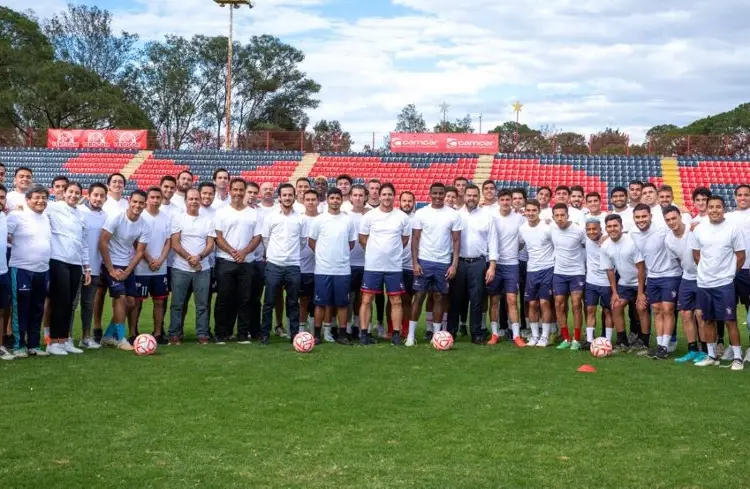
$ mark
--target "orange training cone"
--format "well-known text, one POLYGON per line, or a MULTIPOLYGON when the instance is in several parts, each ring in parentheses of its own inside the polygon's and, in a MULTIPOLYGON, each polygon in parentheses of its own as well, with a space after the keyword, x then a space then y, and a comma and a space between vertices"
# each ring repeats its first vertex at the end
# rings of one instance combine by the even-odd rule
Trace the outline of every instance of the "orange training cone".
POLYGON ((597 369, 593 366, 588 364, 584 364, 577 369, 578 372, 585 373, 596 373, 597 369))

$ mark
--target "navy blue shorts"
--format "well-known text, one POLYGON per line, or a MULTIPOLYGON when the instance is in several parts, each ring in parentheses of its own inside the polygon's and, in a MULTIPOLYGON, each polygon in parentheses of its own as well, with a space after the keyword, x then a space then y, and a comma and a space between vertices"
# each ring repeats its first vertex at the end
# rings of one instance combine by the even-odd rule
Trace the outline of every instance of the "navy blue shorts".
POLYGON ((405 269, 403 271, 403 280, 406 294, 413 295, 414 293, 414 286, 413 288, 414 277, 413 270, 405 269))
POLYGON ((601 305, 602 308, 607 310, 611 309, 611 288, 608 286, 600 286, 589 283, 585 283, 585 305, 588 307, 595 307, 601 305))
POLYGON ((316 274, 308 273, 302 273, 301 277, 299 297, 313 298, 316 292, 315 287, 316 274))
POLYGON ((692 311, 697 308, 698 300, 697 296, 698 294, 697 280, 691 280, 681 279, 678 295, 677 307, 679 311, 692 311))
POLYGON ((487 293, 492 296, 503 294, 517 294, 519 290, 520 274, 519 269, 519 265, 497 265, 494 279, 487 287, 487 293))
POLYGON ((646 286, 646 295, 650 304, 665 302, 677 303, 678 293, 681 277, 663 277, 661 278, 648 278, 646 286))
POLYGON ((414 276, 413 287, 415 292, 435 292, 443 294, 448 294, 449 290, 449 284, 446 275, 449 265, 420 259, 419 262, 422 268, 422 276, 414 276))
POLYGON ((361 289, 364 272, 364 267, 352 266, 351 269, 351 291, 354 292, 358 291, 361 289))
POLYGON ((736 275, 734 281, 737 298, 737 302, 741 303, 745 305, 750 305, 750 270, 746 269, 741 269, 736 275))
POLYGON ((373 271, 365 270, 363 275, 361 291, 365 293, 374 294, 382 294, 384 285, 386 290, 386 295, 402 295, 405 291, 402 272, 393 272, 373 271))
POLYGON ((351 277, 348 275, 324 275, 316 274, 314 277, 314 291, 315 289, 314 301, 316 306, 345 307, 349 305, 349 297, 351 277))
POLYGON ((699 308, 702 312, 702 316, 705 321, 736 321, 736 300, 734 284, 732 283, 723 286, 712 288, 699 288, 697 297, 699 308))
MULTIPOLYGON (((109 274, 106 267, 102 267, 101 274, 106 282, 111 298, 118 298, 122 296, 135 297, 140 297, 136 288, 136 281, 133 273, 129 274, 124 281, 118 281, 113 279, 109 274)), ((113 268, 120 270, 125 270, 127 266, 121 266, 113 265, 113 268)))
POLYGON ((543 300, 548 302, 552 302, 553 292, 552 282, 553 283, 554 268, 550 268, 548 269, 527 273, 525 288, 525 293, 524 297, 525 301, 530 301, 543 300))
POLYGON ((617 289, 618 296, 623 300, 629 302, 636 300, 638 292, 638 288, 636 287, 626 286, 618 284, 617 289))
POLYGON ((150 296, 154 299, 164 299, 169 296, 168 280, 166 275, 143 276, 135 275, 135 289, 139 298, 145 299, 150 296))
POLYGON ((10 280, 9 273, 0 274, 0 308, 4 309, 10 307, 11 303, 11 285, 10 280))
POLYGON ((562 295, 569 295, 575 292, 583 292, 585 285, 585 275, 577 275, 573 276, 565 275, 553 274, 553 291, 555 296, 562 295))

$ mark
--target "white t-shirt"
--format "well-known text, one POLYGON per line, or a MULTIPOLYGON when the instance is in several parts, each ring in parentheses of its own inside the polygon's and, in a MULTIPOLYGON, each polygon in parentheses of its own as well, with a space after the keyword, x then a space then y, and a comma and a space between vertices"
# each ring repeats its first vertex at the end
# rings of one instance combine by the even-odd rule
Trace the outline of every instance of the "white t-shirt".
POLYGON ((663 214, 663 208, 659 204, 655 204, 657 205, 651 206, 651 210, 652 222, 651 227, 667 227, 663 214))
MULTIPOLYGON (((5 249, 8 245, 7 222, 7 217, 4 212, 0 212, 0 249, 5 249)), ((0 275, 8 273, 8 262, 4 259, 0 259, 0 275)))
POLYGON ((431 206, 426 206, 416 211, 412 230, 421 230, 418 259, 437 263, 450 264, 452 260, 452 232, 461 231, 462 227, 461 219, 456 211, 446 206, 438 209, 431 206))
POLYGON ((26 202, 25 193, 20 192, 16 190, 14 190, 7 193, 6 198, 6 208, 8 211, 19 210, 19 208, 25 208, 26 202))
POLYGON ((76 265, 87 265, 89 260, 87 229, 84 217, 77 207, 71 207, 66 202, 50 202, 46 208, 45 213, 49 219, 52 233, 51 250, 51 258, 66 263, 76 265))
POLYGON ((587 238, 584 230, 576 224, 569 224, 567 228, 561 230, 557 224, 551 224, 551 237, 555 251, 555 257, 554 274, 568 276, 576 276, 585 275, 586 271, 585 242, 587 238))
POLYGON ((622 221, 623 231, 627 233, 632 232, 635 227, 633 216, 633 210, 631 207, 627 207, 625 210, 621 211, 613 210, 610 214, 615 214, 620 216, 622 221))
POLYGON ((587 238, 586 241, 586 283, 598 286, 610 287, 606 270, 602 270, 600 265, 601 261, 602 247, 599 243, 587 238))
POLYGON ((606 235, 605 224, 605 220, 608 214, 604 212, 601 212, 601 213, 597 215, 593 215, 589 212, 589 213, 585 214, 584 225, 590 220, 595 219, 599 221, 601 228, 602 232, 606 235))
POLYGON ((713 224, 708 221, 702 223, 696 227, 691 235, 691 249, 700 251, 700 260, 697 267, 697 285, 701 288, 712 288, 724 286, 733 282, 736 272, 736 251, 745 251, 746 247, 742 232, 731 222, 725 219, 721 224, 713 224))
POLYGON ((213 201, 211 207, 217 210, 223 207, 228 206, 231 202, 231 196, 228 190, 226 196, 223 200, 217 190, 213 201))
POLYGON ((519 229, 526 222, 526 218, 512 211, 506 216, 502 216, 499 211, 493 212, 493 221, 496 228, 496 240, 491 240, 489 244, 489 250, 490 260, 496 260, 497 264, 502 265, 518 265, 519 261, 519 229))
MULTIPOLYGON (((583 228, 585 221, 585 217, 582 211, 569 205, 568 210, 569 221, 574 223, 583 228)), ((549 221, 548 225, 549 224, 553 224, 553 207, 548 207, 542 210, 541 209, 539 216, 542 221, 549 221)))
POLYGON ((488 257, 488 243, 492 242, 497 243, 497 227, 492 213, 477 207, 471 213, 464 205, 458 213, 462 223, 462 227, 459 256, 463 258, 477 258, 481 256, 488 257))
POLYGON ((555 267, 554 247, 551 235, 552 226, 548 225, 543 221, 540 221, 534 228, 527 222, 522 225, 519 230, 520 238, 525 245, 528 255, 527 272, 535 272, 549 269, 555 267))
POLYGON ((88 262, 91 269, 91 276, 100 276, 102 261, 98 245, 101 232, 107 218, 107 214, 101 209, 96 211, 92 210, 87 204, 80 204, 78 208, 85 222, 87 231, 87 241, 89 254, 89 258, 88 262))
MULTIPOLYGON (((217 209, 212 206, 204 207, 202 204, 199 208, 199 215, 208 218, 212 223, 212 225, 215 225, 215 220, 217 209)), ((212 268, 215 266, 215 262, 217 249, 216 245, 214 245, 214 250, 208 257, 209 266, 212 268)), ((171 249, 170 254, 175 253, 171 249)), ((215 238, 215 231, 213 236, 211 236, 215 238)))
POLYGON ((681 276, 682 270, 676 260, 668 251, 665 245, 665 237, 672 232, 665 226, 655 226, 653 222, 646 231, 642 231, 636 227, 630 234, 634 242, 639 249, 645 260, 648 278, 655 278, 676 277, 681 276))
POLYGON ((351 212, 353 208, 353 204, 349 201, 343 201, 340 208, 341 212, 349 213, 351 212))
POLYGON ((411 233, 411 223, 408 215, 399 209, 393 209, 389 212, 384 212, 378 207, 367 212, 362 218, 359 233, 368 236, 367 245, 365 251, 365 270, 388 272, 402 272, 404 262, 402 237, 409 237, 411 233))
POLYGON ((12 239, 12 248, 9 266, 35 272, 45 272, 49 270, 49 263, 51 256, 51 244, 52 236, 50 223, 48 217, 43 213, 39 214, 27 209, 10 212, 7 221, 7 233, 12 239))
POLYGON ((691 240, 690 235, 692 234, 688 226, 680 238, 675 237, 674 233, 671 231, 665 236, 665 245, 671 256, 678 260, 682 270, 682 279, 687 280, 696 280, 697 275, 697 266, 694 260, 692 248, 690 244, 691 240))
MULTIPOLYGON (((180 233, 180 243, 187 253, 193 256, 198 255, 205 249, 208 238, 215 238, 216 234, 215 231, 216 227, 212 219, 205 215, 191 216, 186 213, 182 213, 171 220, 171 234, 175 234, 180 233)), ((172 268, 187 272, 196 272, 185 259, 176 254, 172 268)), ((208 255, 200 261, 201 271, 209 269, 211 265, 208 255)))
POLYGON ((121 196, 120 200, 116 200, 108 195, 107 198, 102 206, 103 211, 108 215, 120 213, 128 209, 128 201, 125 196, 121 196))
POLYGON ((306 212, 306 208, 304 204, 297 201, 296 200, 293 204, 293 209, 300 214, 304 214, 306 212))
MULTIPOLYGON (((746 246, 750 243, 750 208, 743 210, 736 210, 726 214, 726 218, 739 227, 743 234, 746 246)), ((746 256, 746 260, 743 264, 742 269, 750 269, 750 256, 746 256)))
POLYGON ((281 267, 300 266, 300 252, 302 247, 307 241, 307 230, 306 221, 292 209, 288 214, 284 214, 280 206, 278 209, 267 214, 263 221, 262 234, 266 247, 266 261, 281 267))
MULTIPOLYGON (((316 255, 310 247, 307 241, 303 245, 300 254, 300 273, 305 274, 315 274, 315 269, 316 255)), ((310 216, 303 213, 300 217, 304 222, 307 229, 310 229, 311 223, 320 217, 320 215, 316 216, 310 216)))
MULTIPOLYGON (((153 216, 145 210, 141 213, 141 218, 149 225, 149 236, 146 251, 150 256, 156 259, 160 257, 166 241, 171 237, 171 216, 166 212, 159 210, 156 216, 153 216)), ((149 268, 148 263, 144 258, 135 267, 135 275, 142 276, 148 276, 165 275, 167 272, 167 261, 163 262, 158 271, 154 272, 149 268)))
POLYGON ((621 238, 616 242, 610 239, 604 243, 600 257, 600 266, 603 270, 614 269, 619 275, 618 284, 623 286, 632 287, 638 287, 638 274, 636 264, 644 261, 643 256, 633 241, 629 234, 623 234, 621 238))
POLYGON ((109 214, 102 229, 108 231, 112 235, 109 242, 109 252, 112 265, 127 267, 135 255, 135 244, 138 243, 148 244, 150 231, 149 227, 145 220, 140 215, 135 221, 131 221, 128 217, 126 212, 122 212, 115 214, 109 214))
POLYGON ((310 239, 316 240, 315 275, 351 275, 350 254, 350 242, 357 242, 358 233, 354 223, 347 214, 341 213, 334 215, 328 212, 312 220, 308 235, 310 239))
MULTIPOLYGON (((365 259, 365 253, 357 237, 354 247, 351 251, 350 258, 350 263, 351 267, 364 267, 365 259)), ((362 218, 364 214, 355 212, 350 210, 347 213, 354 226, 357 235, 360 228, 362 218)))
MULTIPOLYGON (((246 207, 241 210, 236 210, 230 205, 222 208, 217 211, 214 219, 215 230, 222 233, 224 239, 233 249, 238 250, 245 248, 254 237, 261 234, 262 224, 257 210, 250 207, 246 207)), ((235 260, 226 252, 220 249, 216 253, 217 257, 233 262, 235 260)), ((245 263, 253 263, 256 258, 254 253, 249 253, 245 259, 245 263)))
MULTIPOLYGON (((410 231, 408 239, 407 244, 403 249, 403 255, 402 265, 404 270, 413 270, 413 258, 411 250, 412 235, 410 231)), ((413 227, 414 219, 414 213, 410 213, 412 214, 408 214, 408 218, 410 227, 411 229, 413 227)))
POLYGON ((180 209, 180 211, 185 212, 186 210, 185 196, 179 195, 176 191, 173 196, 170 200, 171 205, 173 205, 178 209, 180 209))
MULTIPOLYGON (((263 205, 262 202, 258 202, 258 204, 254 207, 259 214, 260 228, 262 234, 263 222, 267 215, 272 211, 277 209, 279 207, 277 205, 267 206, 263 205)), ((262 241, 261 244, 256 248, 255 255, 255 259, 259 261, 265 261, 265 246, 262 241)), ((303 209, 299 214, 304 214, 304 205, 303 209)))

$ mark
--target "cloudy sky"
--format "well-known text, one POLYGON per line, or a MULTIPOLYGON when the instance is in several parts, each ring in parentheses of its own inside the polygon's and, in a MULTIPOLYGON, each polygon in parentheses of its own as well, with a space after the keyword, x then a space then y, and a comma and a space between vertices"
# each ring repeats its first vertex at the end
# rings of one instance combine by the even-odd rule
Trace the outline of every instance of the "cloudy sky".
MULTIPOLYGON (((241 41, 255 34, 273 34, 306 52, 305 71, 322 85, 321 105, 310 118, 339 119, 356 141, 369 139, 374 130, 378 142, 395 124, 396 115, 405 104, 415 103, 430 126, 440 120, 439 105, 443 100, 450 104, 449 118, 471 114, 477 130, 481 113, 483 132, 514 116, 510 104, 519 99, 524 105, 520 120, 535 128, 546 123, 558 129, 588 133, 607 126, 618 127, 639 141, 648 127, 663 123, 683 124, 703 116, 733 108, 750 97, 750 3, 746 0, 697 1, 693 0, 523 0, 254 0, 256 8, 236 11, 235 34, 241 41)), ((114 11, 117 28, 137 33, 145 40, 160 39, 166 34, 226 34, 228 10, 218 8, 212 0, 102 0, 90 3, 114 11)), ((33 3, 38 16, 44 17, 64 7, 62 0, 41 0, 33 3)), ((2 4, 18 9, 28 8, 29 0, 0 0, 2 4)))

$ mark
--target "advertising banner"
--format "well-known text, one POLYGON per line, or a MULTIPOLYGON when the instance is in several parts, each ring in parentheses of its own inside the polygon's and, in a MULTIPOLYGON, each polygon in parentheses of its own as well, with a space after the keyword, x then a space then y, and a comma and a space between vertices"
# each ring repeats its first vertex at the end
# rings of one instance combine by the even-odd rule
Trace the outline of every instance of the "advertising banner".
POLYGON ((126 149, 147 149, 147 130, 82 130, 48 129, 47 148, 81 148, 85 149, 92 148, 126 149))
POLYGON ((497 134, 442 133, 398 133, 392 132, 390 136, 390 151, 395 152, 414 152, 467 153, 492 154, 499 152, 499 139, 497 134))

